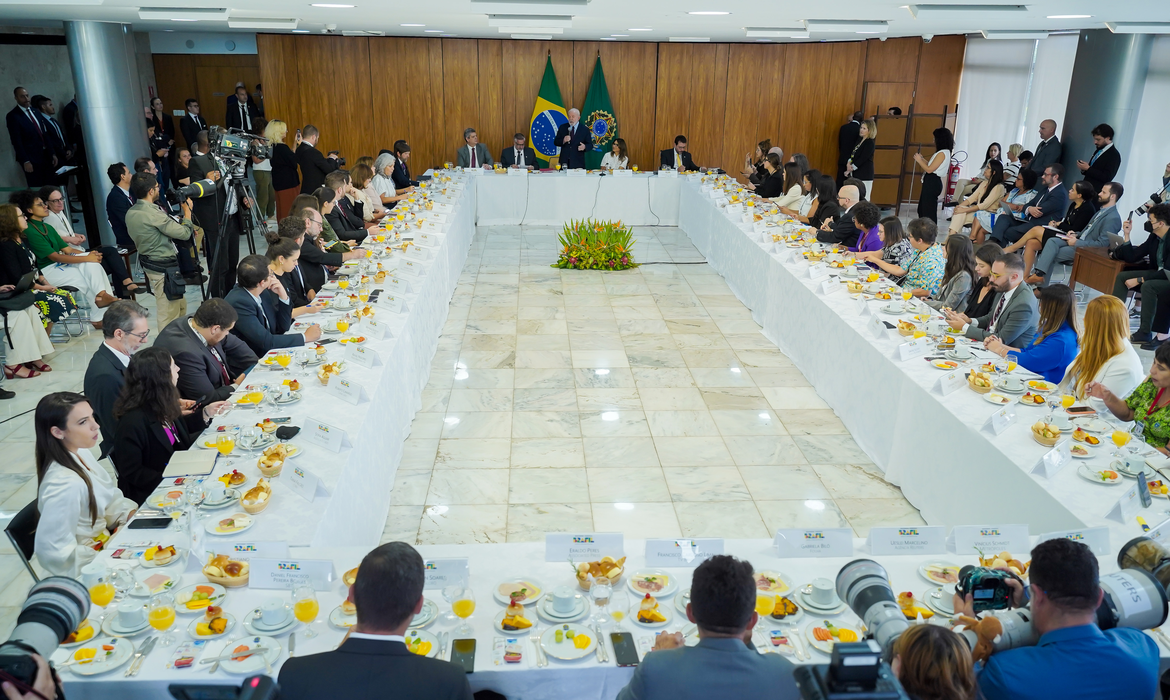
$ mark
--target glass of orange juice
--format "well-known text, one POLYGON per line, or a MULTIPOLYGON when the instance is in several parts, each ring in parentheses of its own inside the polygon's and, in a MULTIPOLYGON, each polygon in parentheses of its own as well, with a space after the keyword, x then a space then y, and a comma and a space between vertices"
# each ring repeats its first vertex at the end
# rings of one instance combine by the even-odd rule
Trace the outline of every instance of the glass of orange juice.
POLYGON ((1069 394, 1065 394, 1061 396, 1061 403, 1063 408, 1067 409, 1072 407, 1075 402, 1075 396, 1069 394))
POLYGON ((341 317, 336 322, 336 326, 338 330, 343 333, 348 329, 350 324, 348 317, 341 317))
POLYGON ((757 626, 762 629, 764 619, 773 612, 775 608, 776 598, 775 594, 765 591, 757 590, 757 594, 755 610, 759 616, 757 626))
POLYGON ((338 280, 338 285, 340 289, 345 290, 349 285, 349 280, 346 278, 342 278, 338 280))
MULTIPOLYGON (((216 435, 214 446, 219 453, 226 458, 230 457, 235 447, 235 435, 229 432, 216 435)), ((229 469, 232 466, 232 462, 229 458, 226 465, 229 469)))
POLYGON ((358 294, 360 302, 364 303, 368 302, 370 295, 369 289, 361 289, 358 294))
POLYGON ((313 586, 305 585, 296 588, 293 592, 293 610, 295 617, 306 625, 304 636, 310 639, 318 635, 311 627, 319 612, 319 604, 313 586))
POLYGON ((172 645, 175 641, 174 636, 169 631, 176 619, 174 595, 169 593, 160 593, 152 597, 148 605, 148 621, 151 627, 165 634, 157 642, 165 647, 172 645))
POLYGON ((455 615, 463 620, 463 624, 457 629, 458 634, 468 637, 475 633, 469 622, 470 619, 476 607, 476 603, 474 593, 471 588, 467 586, 463 586, 459 594, 455 596, 452 605, 452 611, 455 615))
POLYGON ((291 355, 286 352, 280 352, 276 357, 276 361, 282 368, 286 368, 290 365, 291 359, 291 355))
POLYGON ((1018 365, 1018 355, 1014 353, 1009 353, 1006 358, 1008 362, 1008 367, 1007 371, 1010 372, 1014 371, 1018 365))
POLYGON ((1130 432, 1120 429, 1115 429, 1112 433, 1111 438, 1118 449, 1114 452, 1113 456, 1123 458, 1127 455, 1127 451, 1124 449, 1130 441, 1132 436, 1130 432))

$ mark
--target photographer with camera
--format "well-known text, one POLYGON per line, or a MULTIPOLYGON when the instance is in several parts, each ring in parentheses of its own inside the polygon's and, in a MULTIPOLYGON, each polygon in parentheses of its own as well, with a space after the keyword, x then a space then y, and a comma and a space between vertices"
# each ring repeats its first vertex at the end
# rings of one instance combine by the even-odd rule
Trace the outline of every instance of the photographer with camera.
POLYGON ((190 199, 181 201, 182 221, 177 222, 156 204, 161 196, 161 187, 153 174, 140 172, 131 179, 131 194, 138 200, 126 213, 127 230, 138 251, 140 262, 157 304, 156 314, 159 332, 171 322, 187 313, 184 283, 176 284, 172 270, 181 277, 178 262, 178 252, 174 241, 189 241, 194 234, 190 199))
MULTIPOLYGON (((1000 699, 1060 698, 1064 700, 1096 700, 1102 698, 1146 700, 1155 696, 1158 685, 1159 650, 1153 639, 1136 628, 1101 629, 1098 625, 1098 609, 1104 596, 1098 574, 1098 561, 1087 545, 1058 537, 1038 544, 1032 551, 1028 587, 1010 576, 1007 580, 1013 607, 1030 606, 1032 626, 1039 638, 1035 646, 1018 647, 991 655, 978 675, 979 689, 984 697, 1000 699)), ((954 612, 975 617, 974 596, 969 592, 965 597, 955 594, 954 612)))
POLYGON ((37 670, 35 680, 31 686, 21 683, 21 688, 5 678, 0 686, 7 700, 54 700, 57 696, 57 687, 60 682, 55 679, 55 675, 42 656, 38 655, 33 655, 37 670))
POLYGON ((246 197, 237 197, 211 153, 210 133, 202 130, 197 136, 196 151, 189 164, 189 173, 192 183, 207 178, 217 183, 214 195, 198 198, 194 202, 191 210, 205 234, 205 250, 209 271, 208 296, 221 298, 235 286, 235 274, 239 259, 239 243, 242 230, 241 214, 251 208, 251 201, 246 197), (220 230, 221 217, 226 209, 227 213, 225 230, 220 230))

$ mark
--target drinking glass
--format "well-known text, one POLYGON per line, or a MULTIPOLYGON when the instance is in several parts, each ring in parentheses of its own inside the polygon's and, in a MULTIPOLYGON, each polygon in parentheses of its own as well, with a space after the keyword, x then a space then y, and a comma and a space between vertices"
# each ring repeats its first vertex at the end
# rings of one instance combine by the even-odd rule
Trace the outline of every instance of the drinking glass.
POLYGON ((1118 449, 1113 453, 1113 457, 1124 458, 1129 452, 1125 449, 1131 439, 1131 433, 1119 427, 1114 429, 1111 436, 1113 442, 1118 449))
POLYGON ((370 292, 368 288, 363 288, 359 293, 359 300, 363 303, 368 302, 370 296, 370 292))
POLYGON ((1062 407, 1066 409, 1071 408, 1074 404, 1076 400, 1075 396, 1070 394, 1061 395, 1061 403, 1062 407))
POLYGON ((102 608, 101 614, 99 618, 99 628, 103 623, 108 612, 108 608, 116 596, 117 592, 112 576, 107 573, 100 576, 90 585, 88 590, 91 601, 93 604, 102 608))
POLYGON ((276 357, 276 361, 282 368, 287 369, 291 362, 292 358, 290 353, 286 352, 280 352, 276 357))
POLYGON ((1018 364, 1018 355, 1014 353, 1009 353, 1006 358, 1007 360, 1007 370, 1009 373, 1013 371, 1017 368, 1018 364))
POLYGON ((608 624, 610 620, 607 609, 611 599, 613 590, 612 584, 608 577, 603 576, 595 579, 590 588, 589 593, 595 605, 595 608, 591 616, 591 620, 602 625, 608 624))
POLYGON ((115 589, 114 601, 119 602, 125 598, 135 586, 136 582, 131 572, 127 569, 122 568, 112 569, 110 576, 110 580, 115 589))
POLYGON ((452 606, 452 610, 443 614, 443 620, 448 623, 453 623, 459 618, 453 611, 454 603, 462 591, 463 585, 458 583, 445 586, 442 590, 442 596, 447 603, 452 606))
POLYGON ((629 595, 624 587, 618 587, 611 593, 609 608, 609 616, 614 622, 616 627, 621 627, 631 604, 629 595))
POLYGON ((775 608, 776 599, 776 595, 770 592, 757 590, 757 594, 755 610, 759 617, 757 627, 762 633, 763 629, 763 623, 767 616, 771 615, 775 608))
POLYGON ((230 457, 235 448, 235 435, 229 432, 217 434, 215 442, 215 446, 220 455, 228 459, 226 465, 229 469, 233 463, 230 457))
POLYGON ((349 317, 341 317, 336 322, 336 326, 339 332, 344 333, 348 329, 350 324, 348 318, 349 317))
POLYGON ((463 586, 460 592, 456 597, 452 605, 452 610, 455 615, 463 620, 463 624, 458 627, 457 633, 465 637, 469 637, 475 633, 469 621, 475 610, 476 604, 474 593, 472 589, 468 586, 463 586))
POLYGON ((319 605, 315 591, 312 586, 304 585, 296 588, 293 593, 293 610, 295 617, 306 625, 304 636, 309 639, 318 635, 312 628, 312 624, 315 620, 319 611, 319 605))
POLYGON ((994 368, 998 379, 1001 379, 1008 370, 1009 361, 1005 358, 997 358, 994 363, 994 368))
POLYGON ((160 593, 152 597, 148 605, 148 619, 150 626, 164 634, 157 642, 164 647, 171 646, 175 641, 174 635, 169 632, 176 619, 175 604, 175 598, 173 594, 167 593, 160 593))
MULTIPOLYGON (((242 429, 241 434, 240 446, 244 449, 251 449, 256 446, 261 434, 261 430, 253 425, 242 429)), ((261 400, 264 396, 262 392, 253 392, 261 394, 261 400)))

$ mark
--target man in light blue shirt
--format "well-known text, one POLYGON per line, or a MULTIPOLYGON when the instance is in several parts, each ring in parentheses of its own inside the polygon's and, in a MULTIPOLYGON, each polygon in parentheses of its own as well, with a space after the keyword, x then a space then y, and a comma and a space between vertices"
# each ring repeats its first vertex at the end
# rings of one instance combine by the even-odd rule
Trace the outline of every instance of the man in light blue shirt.
MULTIPOLYGON (((1101 630, 1096 623, 1096 611, 1104 595, 1099 583, 1097 559, 1085 544, 1064 539, 1053 539, 1037 545, 1032 551, 1028 590, 1033 627, 1040 638, 1036 645, 997 653, 988 659, 979 675, 979 687, 983 697, 998 700, 1024 700, 1058 698, 1062 700, 1148 700, 1155 697, 1158 688, 1159 650, 1153 639, 1141 631, 1133 629, 1101 630)), ((1023 605, 1025 596, 1023 587, 1012 581, 1016 607, 1023 605)), ((971 614, 969 593, 966 601, 956 598, 956 609, 971 614)))

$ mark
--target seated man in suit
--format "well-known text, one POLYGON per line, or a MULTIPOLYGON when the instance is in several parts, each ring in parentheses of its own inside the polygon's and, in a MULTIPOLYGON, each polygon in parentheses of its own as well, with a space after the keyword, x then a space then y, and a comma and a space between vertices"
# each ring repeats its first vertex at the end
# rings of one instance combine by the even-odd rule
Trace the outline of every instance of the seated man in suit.
POLYGON ((674 169, 680 172, 694 171, 699 170, 701 166, 695 165, 688 150, 687 138, 683 135, 677 135, 674 140, 674 148, 660 151, 660 169, 674 169))
POLYGON ((691 601, 686 608, 687 618, 698 626, 699 643, 693 647, 685 646, 681 632, 658 634, 654 648, 644 657, 627 686, 618 693, 617 700, 677 700, 681 698, 756 698, 765 696, 774 700, 796 700, 801 695, 794 681, 794 665, 779 654, 761 654, 751 645, 752 631, 759 617, 755 611, 756 591, 752 564, 727 555, 717 555, 706 560, 695 569, 692 580, 691 601))
POLYGON ((1088 161, 1082 160, 1077 160, 1077 167, 1082 172, 1084 180, 1093 184, 1095 189, 1099 191, 1116 176, 1121 164, 1121 155, 1113 144, 1114 130, 1110 125, 1103 123, 1092 129, 1095 151, 1088 161))
POLYGON ((136 302, 129 300, 119 300, 107 307, 102 325, 103 342, 92 357, 85 372, 83 390, 92 407, 102 433, 101 458, 107 456, 112 447, 116 422, 113 416, 113 406, 124 385, 123 375, 132 355, 145 343, 149 333, 147 310, 136 302))
POLYGON ((135 201, 129 190, 130 184, 133 174, 124 163, 119 162, 111 165, 107 169, 107 175, 113 186, 107 195, 106 204, 106 211, 108 220, 115 236, 118 247, 127 250, 135 250, 135 246, 128 233, 125 221, 126 214, 135 201))
POLYGON ((1040 318, 1037 299, 1027 286, 1023 285, 1024 265, 1022 258, 1017 254, 1005 254, 991 265, 990 283, 996 293, 990 311, 987 315, 973 319, 964 314, 943 309, 951 328, 963 328, 966 337, 978 340, 983 340, 993 334, 1008 346, 1022 348, 1031 344, 1037 331, 1040 318))
POLYGON ((203 302, 194 314, 176 319, 161 332, 154 345, 168 350, 179 369, 178 389, 181 397, 203 403, 225 400, 245 380, 246 372, 256 364, 257 357, 245 343, 230 332, 239 317, 232 305, 224 299, 210 298, 203 302))
POLYGON ((250 255, 241 260, 237 268, 237 286, 228 293, 225 299, 235 309, 238 319, 231 332, 246 343, 257 356, 262 356, 274 348, 300 347, 321 337, 321 327, 316 324, 309 326, 303 334, 287 333, 292 324, 292 306, 287 291, 268 265, 268 258, 263 255, 250 255))
POLYGON ((1082 231, 1053 236, 1044 243, 1030 276, 1026 278, 1025 282, 1032 285, 1047 286, 1050 272, 1057 262, 1070 263, 1074 260, 1076 248, 1098 247, 1107 249, 1110 243, 1110 235, 1118 235, 1122 228, 1122 221, 1116 205, 1125 190, 1119 182, 1107 182, 1098 195, 1099 208, 1082 231))
POLYGON ((1042 226, 1052 223, 1059 223, 1066 211, 1069 203, 1068 192, 1062 183, 1064 168, 1060 163, 1053 163, 1045 168, 1041 181, 1048 190, 1037 196, 1022 213, 1026 216, 1021 220, 1006 216, 997 217, 990 235, 991 239, 1003 246, 1016 242, 1035 226, 1042 226))
POLYGON ((568 122, 559 126, 554 142, 559 149, 559 162, 562 168, 585 169, 585 154, 593 148, 592 138, 588 128, 580 123, 580 111, 572 107, 567 113, 568 122))
POLYGON ((859 239, 859 232, 854 223, 854 209, 860 200, 857 187, 846 183, 838 193, 838 203, 842 209, 841 213, 836 216, 834 220, 825 220, 817 234, 817 241, 828 244, 839 244, 846 247, 856 247, 859 239))
POLYGON ((513 146, 505 149, 501 154, 500 161, 503 166, 510 168, 520 168, 530 170, 534 169, 536 162, 536 157, 534 149, 530 147, 526 147, 526 136, 522 133, 515 133, 513 146))
POLYGON ((468 127, 464 132, 465 146, 458 149, 457 156, 457 166, 467 168, 491 168, 494 162, 486 146, 479 143, 476 129, 468 127))
POLYGON ((346 695, 352 698, 399 697, 424 698, 428 700, 472 700, 471 688, 463 668, 448 661, 413 654, 405 646, 404 634, 414 616, 423 608, 425 575, 423 559, 414 548, 404 542, 389 542, 374 549, 361 561, 349 601, 356 606, 357 621, 347 638, 336 650, 288 659, 281 668, 278 679, 283 700, 315 700, 336 695, 339 681, 346 686, 346 695))

